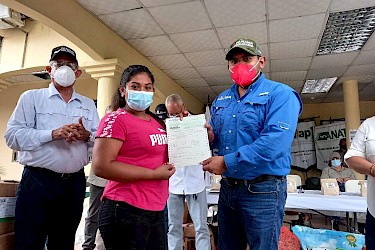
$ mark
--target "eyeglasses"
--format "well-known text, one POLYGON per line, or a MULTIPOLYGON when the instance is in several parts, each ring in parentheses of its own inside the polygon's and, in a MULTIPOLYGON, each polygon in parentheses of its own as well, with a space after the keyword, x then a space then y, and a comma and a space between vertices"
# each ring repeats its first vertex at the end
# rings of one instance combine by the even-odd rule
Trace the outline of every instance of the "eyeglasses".
POLYGON ((74 62, 58 61, 53 61, 53 63, 56 67, 57 68, 64 66, 68 66, 69 67, 74 71, 76 71, 78 68, 78 64, 74 62))

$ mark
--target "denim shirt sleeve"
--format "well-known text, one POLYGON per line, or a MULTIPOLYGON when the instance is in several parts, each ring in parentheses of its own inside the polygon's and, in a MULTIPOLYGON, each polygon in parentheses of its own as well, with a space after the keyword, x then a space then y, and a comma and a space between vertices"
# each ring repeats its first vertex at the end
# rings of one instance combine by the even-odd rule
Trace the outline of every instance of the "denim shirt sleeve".
POLYGON ((291 143, 292 143, 297 124, 298 117, 302 110, 302 103, 297 93, 291 90, 283 88, 281 91, 275 91, 269 101, 267 105, 266 113, 264 114, 265 122, 262 130, 258 138, 251 143, 240 147, 234 152, 224 155, 224 158, 228 172, 232 174, 236 171, 236 168, 251 166, 261 167, 282 157, 286 157, 290 152, 291 143))
POLYGON ((29 91, 22 94, 18 102, 16 107, 11 116, 7 126, 7 130, 5 134, 6 144, 11 148, 18 151, 29 151, 36 150, 42 145, 52 140, 52 130, 35 130, 35 117, 36 115, 34 101, 34 96, 32 91, 29 91))

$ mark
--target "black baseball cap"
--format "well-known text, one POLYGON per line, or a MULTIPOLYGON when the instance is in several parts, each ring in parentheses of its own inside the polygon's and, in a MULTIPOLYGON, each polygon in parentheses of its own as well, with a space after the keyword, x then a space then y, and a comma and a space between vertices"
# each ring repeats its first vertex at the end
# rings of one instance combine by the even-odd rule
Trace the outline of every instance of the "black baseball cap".
POLYGON ((65 54, 69 56, 78 64, 77 57, 76 59, 76 54, 74 50, 66 46, 59 46, 52 49, 50 61, 54 60, 55 57, 60 54, 65 54))
POLYGON ((156 114, 160 119, 165 120, 167 117, 167 109, 165 104, 160 104, 156 106, 155 111, 156 114))

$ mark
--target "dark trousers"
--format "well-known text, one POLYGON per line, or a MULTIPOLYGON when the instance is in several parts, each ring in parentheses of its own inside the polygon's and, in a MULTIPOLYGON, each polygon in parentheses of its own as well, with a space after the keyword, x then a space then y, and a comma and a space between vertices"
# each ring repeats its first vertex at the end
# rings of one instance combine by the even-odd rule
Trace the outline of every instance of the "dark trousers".
POLYGON ((102 202, 99 214, 99 229, 105 245, 106 250, 165 250, 164 239, 164 211, 149 211, 137 208, 124 202, 119 202, 106 199, 102 202))
POLYGON ((15 250, 43 250, 48 236, 47 250, 74 250, 75 233, 80 221, 83 209, 83 203, 85 195, 85 176, 83 171, 68 177, 60 177, 59 175, 49 173, 48 170, 39 170, 26 166, 23 172, 22 178, 17 192, 15 230, 15 250))
POLYGON ((369 250, 375 250, 375 218, 367 211, 366 219, 366 223, 365 227, 366 231, 365 237, 366 245, 366 249, 369 250))
POLYGON ((89 207, 86 219, 85 220, 85 240, 83 244, 82 243, 82 248, 94 249, 96 245, 95 243, 97 230, 98 228, 98 218, 100 205, 101 201, 100 200, 104 190, 104 187, 100 187, 92 184, 90 184, 90 190, 89 207))

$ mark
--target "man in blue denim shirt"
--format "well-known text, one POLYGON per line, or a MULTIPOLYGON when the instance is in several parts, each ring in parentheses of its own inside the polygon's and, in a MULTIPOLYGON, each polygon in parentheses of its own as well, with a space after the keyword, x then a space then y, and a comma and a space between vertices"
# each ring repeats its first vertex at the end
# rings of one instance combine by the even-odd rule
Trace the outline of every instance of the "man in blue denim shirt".
POLYGON ((25 166, 17 193, 17 198, 15 212, 15 250, 36 249, 43 249, 48 236, 47 248, 51 250, 55 249, 73 250, 76 230, 81 218, 86 186, 85 174, 83 168, 89 161, 89 156, 99 123, 99 119, 94 102, 90 99, 76 93, 73 87, 76 79, 81 75, 75 51, 65 46, 59 46, 52 50, 50 62, 46 69, 52 78, 48 88, 29 90, 22 94, 12 115, 9 120, 5 137, 8 146, 13 149, 19 151, 19 162, 25 166))
POLYGON ((231 77, 234 82, 233 86, 219 95, 212 104, 211 113, 211 126, 207 124, 209 136, 212 146, 218 150, 218 155, 203 161, 203 169, 215 174, 223 174, 218 206, 219 240, 219 249, 245 249, 247 243, 252 250, 277 249, 286 198, 286 182, 285 177, 290 171, 291 155, 291 144, 293 140, 299 115, 302 110, 302 103, 298 94, 291 88, 283 84, 266 79, 261 71, 265 66, 266 61, 254 40, 241 38, 231 45, 226 56, 231 77))

